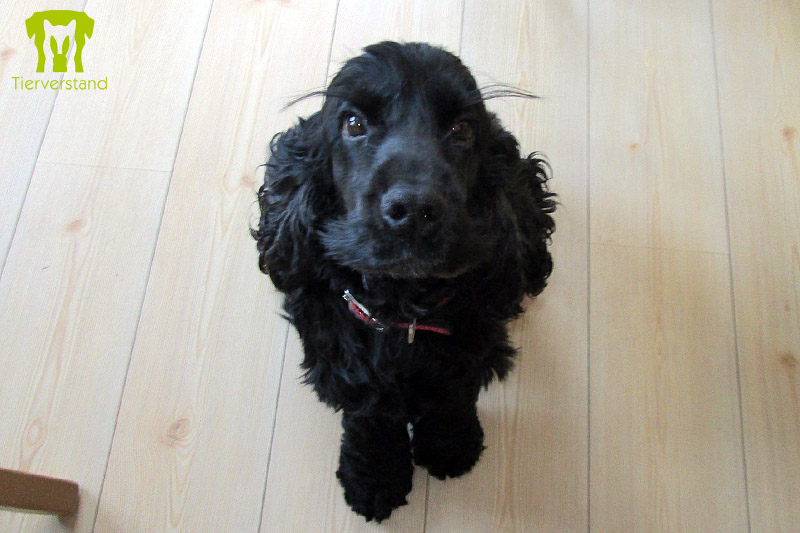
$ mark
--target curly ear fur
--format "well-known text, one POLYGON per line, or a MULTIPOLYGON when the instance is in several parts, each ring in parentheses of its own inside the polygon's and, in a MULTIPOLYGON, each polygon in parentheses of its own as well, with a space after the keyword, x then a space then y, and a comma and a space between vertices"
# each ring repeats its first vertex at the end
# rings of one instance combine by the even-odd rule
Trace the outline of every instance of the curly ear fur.
POLYGON ((523 198, 512 196, 512 200, 524 200, 527 205, 521 206, 529 216, 519 218, 520 232, 523 237, 522 244, 522 265, 525 272, 526 282, 525 292, 531 296, 536 296, 542 292, 553 269, 552 257, 546 247, 555 228, 555 222, 551 215, 556 209, 555 193, 549 192, 547 185, 550 175, 550 166, 541 154, 535 152, 519 160, 515 182, 511 186, 512 190, 517 187, 526 188, 530 191, 530 198, 534 201, 529 205, 527 195, 523 198))
POLYGON ((499 242, 491 265, 486 273, 485 293, 481 295, 492 315, 501 320, 517 316, 523 311, 520 306, 523 294, 538 295, 545 287, 553 266, 551 256, 547 248, 550 237, 555 230, 555 223, 551 215, 556 207, 555 194, 548 191, 547 185, 550 175, 550 166, 540 153, 533 153, 526 157, 521 156, 516 138, 502 127, 496 118, 492 116, 492 129, 482 172, 486 184, 495 191, 494 202, 490 209, 493 214, 493 228, 504 237, 499 242))
POLYGON ((258 193, 258 200, 261 212, 258 228, 252 231, 259 255, 259 268, 270 276, 276 288, 284 292, 289 292, 321 276, 323 254, 318 239, 320 227, 325 214, 335 208, 332 203, 336 197, 330 176, 330 158, 323 138, 320 112, 305 120, 301 118, 296 126, 275 136, 270 143, 270 157, 267 163, 265 181, 258 193))

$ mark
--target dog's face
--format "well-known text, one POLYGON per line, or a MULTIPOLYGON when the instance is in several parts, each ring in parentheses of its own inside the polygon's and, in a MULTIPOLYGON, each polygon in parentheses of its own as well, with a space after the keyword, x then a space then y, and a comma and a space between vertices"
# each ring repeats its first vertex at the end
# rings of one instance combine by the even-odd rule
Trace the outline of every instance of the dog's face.
POLYGON ((347 62, 329 85, 322 113, 325 141, 330 148, 333 178, 344 214, 325 224, 322 241, 328 255, 336 261, 363 273, 403 278, 444 278, 456 276, 487 260, 491 249, 491 228, 480 204, 479 174, 492 124, 473 77, 456 56, 426 45, 402 46, 391 42, 365 48, 366 53, 347 62))

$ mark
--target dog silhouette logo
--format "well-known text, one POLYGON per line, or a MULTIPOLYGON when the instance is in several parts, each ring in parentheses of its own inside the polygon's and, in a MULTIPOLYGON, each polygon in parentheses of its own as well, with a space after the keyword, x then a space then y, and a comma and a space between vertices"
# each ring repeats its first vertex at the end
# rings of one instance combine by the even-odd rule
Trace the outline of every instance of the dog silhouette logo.
POLYGON ((84 72, 82 61, 82 52, 87 38, 91 38, 94 26, 94 20, 82 12, 67 10, 50 10, 35 13, 25 21, 28 37, 33 38, 38 54, 38 59, 36 72, 44 72, 47 59, 45 51, 45 44, 47 40, 48 48, 52 54, 52 72, 67 72, 68 62, 68 55, 74 44, 74 64, 76 73, 84 72))

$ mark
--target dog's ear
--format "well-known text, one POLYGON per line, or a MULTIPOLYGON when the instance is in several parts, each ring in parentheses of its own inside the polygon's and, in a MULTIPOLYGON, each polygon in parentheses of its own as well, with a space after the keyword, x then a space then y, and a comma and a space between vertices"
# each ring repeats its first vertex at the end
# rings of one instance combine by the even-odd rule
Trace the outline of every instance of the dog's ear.
POLYGON ((498 120, 492 116, 492 128, 487 144, 487 152, 482 171, 484 175, 482 183, 489 184, 495 204, 492 209, 493 215, 493 225, 504 237, 499 240, 490 276, 496 276, 497 280, 486 285, 493 288, 491 293, 485 295, 485 301, 500 316, 513 316, 521 312, 519 296, 523 291, 532 296, 538 295, 544 288, 553 266, 547 246, 550 236, 555 229, 555 223, 551 216, 556 206, 553 193, 548 191, 547 182, 550 176, 550 166, 540 154, 535 153, 525 157, 520 156, 518 143, 515 137, 501 126, 498 120))
POLYGON ((322 267, 322 253, 318 238, 318 230, 324 216, 331 208, 331 201, 335 196, 330 175, 330 159, 323 136, 321 114, 317 113, 306 119, 301 119, 296 126, 275 136, 270 143, 270 157, 266 165, 265 181, 258 194, 258 200, 261 213, 258 228, 251 232, 256 240, 259 257, 259 268, 270 276, 275 286, 281 291, 288 292, 313 279, 322 267))
POLYGON ((540 153, 531 153, 528 157, 519 159, 512 186, 526 192, 511 202, 517 204, 514 209, 519 213, 518 220, 519 231, 522 237, 522 264, 526 279, 526 293, 535 297, 544 289, 553 267, 552 259, 547 247, 550 238, 555 229, 555 223, 552 214, 556 208, 555 194, 549 191, 547 185, 551 171, 550 166, 540 153))

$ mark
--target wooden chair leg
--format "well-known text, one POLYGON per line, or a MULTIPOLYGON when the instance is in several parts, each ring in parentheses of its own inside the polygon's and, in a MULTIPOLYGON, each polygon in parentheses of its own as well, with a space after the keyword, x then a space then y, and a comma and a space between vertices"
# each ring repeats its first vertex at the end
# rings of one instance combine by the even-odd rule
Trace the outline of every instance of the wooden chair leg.
POLYGON ((78 484, 71 481, 0 468, 0 507, 12 510, 35 512, 65 516, 71 515, 77 512, 79 501, 79 491, 78 484))

